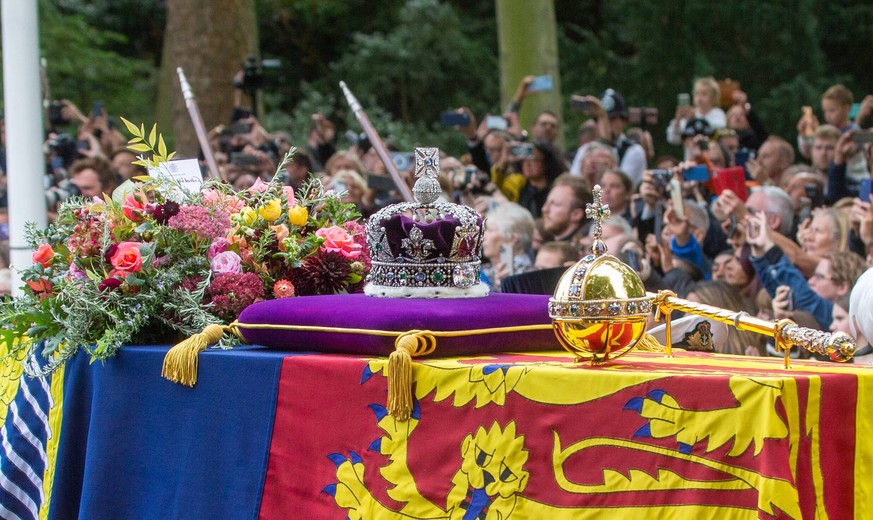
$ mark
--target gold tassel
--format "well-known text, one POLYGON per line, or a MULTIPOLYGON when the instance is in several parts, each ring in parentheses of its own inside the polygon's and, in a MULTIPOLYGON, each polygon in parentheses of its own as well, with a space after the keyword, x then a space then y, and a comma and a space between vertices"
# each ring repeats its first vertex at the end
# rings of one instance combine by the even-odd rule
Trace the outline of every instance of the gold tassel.
POLYGON ((212 343, 219 341, 224 333, 225 328, 216 324, 209 324, 201 333, 195 334, 171 348, 166 355, 163 363, 162 376, 170 381, 191 387, 196 384, 199 359, 198 354, 203 351, 212 343))
POLYGON ((638 342, 636 346, 636 350, 651 352, 666 352, 666 347, 660 344, 658 340, 649 333, 645 333, 638 342))
POLYGON ((436 339, 431 331, 410 331, 397 337, 395 341, 395 351, 389 355, 387 369, 388 395, 387 410, 391 416, 400 421, 406 421, 410 418, 413 406, 412 383, 412 356, 424 356, 434 351, 436 344, 436 339))

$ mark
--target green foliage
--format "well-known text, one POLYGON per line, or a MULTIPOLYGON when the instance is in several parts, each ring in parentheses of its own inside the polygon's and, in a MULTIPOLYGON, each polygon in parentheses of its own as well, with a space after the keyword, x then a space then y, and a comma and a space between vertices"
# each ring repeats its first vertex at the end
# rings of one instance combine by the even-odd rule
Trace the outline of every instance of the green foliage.
MULTIPOLYGON (((86 114, 90 112, 91 104, 99 100, 105 101, 107 111, 111 116, 123 113, 136 119, 153 113, 157 81, 157 68, 149 61, 119 54, 116 49, 126 46, 130 40, 137 37, 136 30, 126 34, 100 28, 89 22, 87 17, 78 10, 64 11, 58 6, 59 2, 40 0, 39 5, 41 54, 47 60, 48 78, 52 96, 56 99, 70 99, 86 114)), ((76 7, 74 2, 66 2, 68 8, 76 7)))

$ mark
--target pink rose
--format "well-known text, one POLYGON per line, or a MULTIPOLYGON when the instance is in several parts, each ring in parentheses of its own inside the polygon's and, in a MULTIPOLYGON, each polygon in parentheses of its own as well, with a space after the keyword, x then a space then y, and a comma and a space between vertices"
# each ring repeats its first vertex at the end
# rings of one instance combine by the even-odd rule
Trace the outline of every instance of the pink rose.
POLYGON ((260 178, 257 178, 254 184, 246 190, 252 193, 263 193, 269 189, 269 184, 262 182, 260 178))
POLYGON ((140 195, 131 193, 126 196, 122 208, 123 214, 129 219, 134 222, 141 222, 144 218, 145 204, 140 201, 140 195))
POLYGON ((118 245, 117 249, 110 260, 111 265, 116 268, 119 272, 127 274, 141 271, 143 261, 140 248, 141 244, 136 242, 124 242, 118 245))
POLYGON ((214 273, 241 274, 242 270, 241 259, 239 255, 232 251, 225 251, 215 255, 211 262, 211 268, 214 273))
POLYGON ((287 202, 288 207, 296 205, 297 203, 293 187, 289 186, 283 186, 282 190, 284 195, 286 196, 287 202))
POLYGON ((214 189, 203 190, 203 201, 206 205, 220 208, 229 213, 238 213, 245 206, 245 202, 236 196, 234 195, 226 195, 214 189))
POLYGON ((337 252, 350 259, 357 258, 361 253, 361 246, 355 242, 350 234, 340 226, 333 226, 332 227, 318 229, 315 233, 318 237, 324 239, 321 249, 326 252, 337 252))
POLYGON ((228 241, 223 238, 216 238, 212 243, 209 248, 207 252, 207 258, 211 260, 217 255, 226 251, 229 245, 228 241))

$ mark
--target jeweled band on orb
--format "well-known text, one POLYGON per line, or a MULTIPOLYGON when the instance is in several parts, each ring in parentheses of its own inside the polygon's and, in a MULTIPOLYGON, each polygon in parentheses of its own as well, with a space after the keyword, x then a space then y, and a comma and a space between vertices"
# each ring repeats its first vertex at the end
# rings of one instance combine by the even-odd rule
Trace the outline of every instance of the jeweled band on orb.
POLYGON ((551 319, 568 320, 581 320, 610 318, 614 319, 633 318, 646 318, 652 310, 652 297, 647 297, 627 299, 591 300, 561 299, 550 298, 548 309, 551 319))

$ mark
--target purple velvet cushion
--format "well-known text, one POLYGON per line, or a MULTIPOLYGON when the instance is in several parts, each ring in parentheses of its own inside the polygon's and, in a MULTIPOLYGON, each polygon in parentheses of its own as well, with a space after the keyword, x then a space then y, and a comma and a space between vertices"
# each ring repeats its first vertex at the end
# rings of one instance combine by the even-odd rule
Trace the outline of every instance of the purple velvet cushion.
MULTIPOLYGON (((411 330, 452 331, 519 326, 551 323, 548 313, 548 295, 504 294, 496 293, 482 298, 452 299, 381 299, 360 294, 299 297, 258 302, 245 309, 238 319, 241 333, 249 343, 290 350, 386 356, 394 350, 394 337, 328 332, 277 330, 262 330, 246 328, 245 324, 268 324, 318 326, 395 331, 399 334, 411 330)), ((543 330, 498 333, 456 337, 437 337, 437 346, 433 356, 469 355, 499 352, 561 350, 552 331, 550 327, 543 330)))

